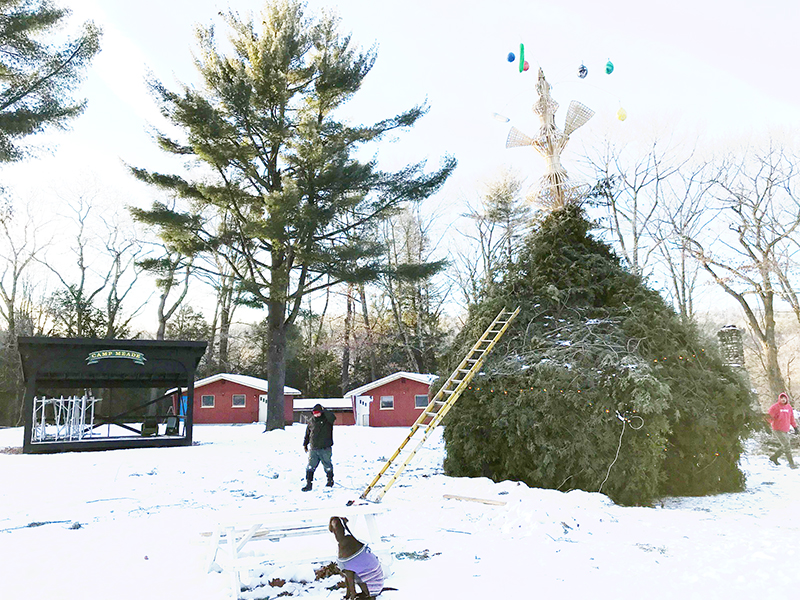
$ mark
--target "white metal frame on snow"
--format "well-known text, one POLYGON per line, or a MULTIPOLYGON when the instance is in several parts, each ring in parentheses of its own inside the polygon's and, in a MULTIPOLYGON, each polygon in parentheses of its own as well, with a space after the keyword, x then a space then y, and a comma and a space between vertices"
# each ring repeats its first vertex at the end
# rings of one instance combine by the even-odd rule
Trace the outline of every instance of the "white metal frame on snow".
POLYGON ((95 404, 101 400, 85 394, 81 397, 75 396, 55 398, 40 397, 34 397, 34 417, 33 442, 54 441, 76 441, 91 437, 94 429, 94 422, 95 404), (48 421, 47 407, 52 406, 53 423, 48 421))

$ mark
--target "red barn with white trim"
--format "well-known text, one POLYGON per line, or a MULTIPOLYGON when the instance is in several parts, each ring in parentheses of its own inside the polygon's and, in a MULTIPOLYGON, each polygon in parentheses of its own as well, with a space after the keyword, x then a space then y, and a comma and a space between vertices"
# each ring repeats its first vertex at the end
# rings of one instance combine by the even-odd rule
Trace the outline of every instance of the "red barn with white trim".
POLYGON ((406 372, 398 372, 345 393, 345 397, 351 400, 356 425, 376 427, 404 427, 412 425, 429 403, 429 393, 432 383, 437 379, 437 375, 406 372))
MULTIPOLYGON (((268 384, 266 380, 244 375, 222 373, 194 382, 194 424, 216 424, 264 422, 266 418, 268 384)), ((300 390, 284 386, 284 423, 290 425, 293 421, 293 399, 301 394, 300 390)), ((177 413, 177 397, 173 406, 177 413)))

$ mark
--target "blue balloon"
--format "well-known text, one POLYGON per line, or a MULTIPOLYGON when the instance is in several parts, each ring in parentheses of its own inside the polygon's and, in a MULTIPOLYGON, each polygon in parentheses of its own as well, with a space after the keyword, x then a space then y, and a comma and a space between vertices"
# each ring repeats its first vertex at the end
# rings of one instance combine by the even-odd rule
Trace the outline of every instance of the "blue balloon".
POLYGON ((514 53, 510 51, 507 57, 508 62, 514 62, 516 58, 514 53))

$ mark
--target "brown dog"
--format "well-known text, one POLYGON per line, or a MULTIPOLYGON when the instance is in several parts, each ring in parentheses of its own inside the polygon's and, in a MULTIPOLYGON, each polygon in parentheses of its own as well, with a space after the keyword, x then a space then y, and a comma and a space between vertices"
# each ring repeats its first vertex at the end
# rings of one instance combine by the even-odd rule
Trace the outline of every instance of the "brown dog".
POLYGON ((338 564, 345 577, 346 587, 346 599, 356 599, 361 600, 375 597, 383 591, 384 576, 379 560, 368 547, 354 537, 347 526, 347 518, 334 516, 330 518, 329 529, 334 535, 338 544, 338 564), (356 584, 358 584, 361 592, 356 593, 356 584))

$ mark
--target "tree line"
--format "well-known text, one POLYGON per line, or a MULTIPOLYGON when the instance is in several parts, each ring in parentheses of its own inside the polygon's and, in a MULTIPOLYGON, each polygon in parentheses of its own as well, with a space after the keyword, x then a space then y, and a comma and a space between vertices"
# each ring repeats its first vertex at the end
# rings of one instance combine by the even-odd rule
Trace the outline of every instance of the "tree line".
MULTIPOLYGON (((147 209, 130 208, 127 215, 100 217, 90 193, 64 199, 75 231, 69 247, 75 265, 52 267, 38 221, 6 193, 0 216, 0 317, 3 327, 0 423, 19 424, 20 373, 15 343, 18 334, 111 338, 145 336, 161 339, 209 339, 200 376, 229 370, 267 378, 271 382, 267 428, 282 426, 282 385, 298 386, 306 396, 335 396, 399 369, 434 373, 460 325, 449 306, 473 306, 502 280, 503 267, 516 258, 519 242, 542 215, 524 199, 525 182, 513 173, 501 173, 470 199, 454 247, 445 249, 432 235, 434 221, 422 213, 420 203, 440 190, 457 165, 446 155, 434 169, 419 161, 393 173, 381 169, 377 161, 358 158, 389 136, 409 129, 427 113, 424 103, 372 124, 354 125, 340 117, 342 106, 357 92, 376 60, 376 50, 357 48, 336 17, 310 15, 301 2, 268 0, 258 18, 223 14, 230 43, 222 49, 212 28, 197 28, 198 84, 178 84, 175 89, 154 78, 148 82, 171 133, 156 132, 155 141, 166 154, 184 159, 191 168, 169 173, 132 164, 131 175, 156 189, 161 197, 147 209), (191 299, 198 289, 211 290, 214 300, 213 314, 204 314, 191 299), (236 321, 242 306, 262 310, 263 319, 252 324, 236 321), (151 332, 136 329, 145 306, 157 308, 151 332)), ((786 302, 800 323, 800 307, 794 282, 800 211, 796 198, 797 156, 778 144, 705 160, 684 146, 657 141, 645 150, 603 141, 583 157, 595 182, 586 203, 601 236, 612 243, 630 272, 658 288, 686 321, 697 318, 695 300, 704 274, 740 305, 762 361, 767 389, 773 397, 786 388, 786 363, 780 362, 776 302, 786 302)), ((13 51, 1 57, 0 161, 26 159, 20 140, 49 126, 63 127, 86 106, 71 96, 100 44, 100 32, 89 22, 62 48, 46 42, 69 13, 45 0, 15 0, 1 6, 0 40, 13 51)))
POLYGON ((750 335, 758 382, 765 403, 771 403, 782 391, 791 391, 787 375, 793 356, 780 357, 781 343, 791 334, 785 322, 781 331, 780 312, 789 311, 800 325, 800 305, 798 301, 798 250, 800 242, 800 158, 790 145, 769 139, 765 145, 729 151, 717 156, 703 157, 684 146, 656 140, 645 152, 607 142, 585 157, 597 181, 592 194, 603 230, 631 272, 647 278, 660 289, 686 321, 697 317, 696 299, 701 285, 706 280, 737 303, 750 335))

